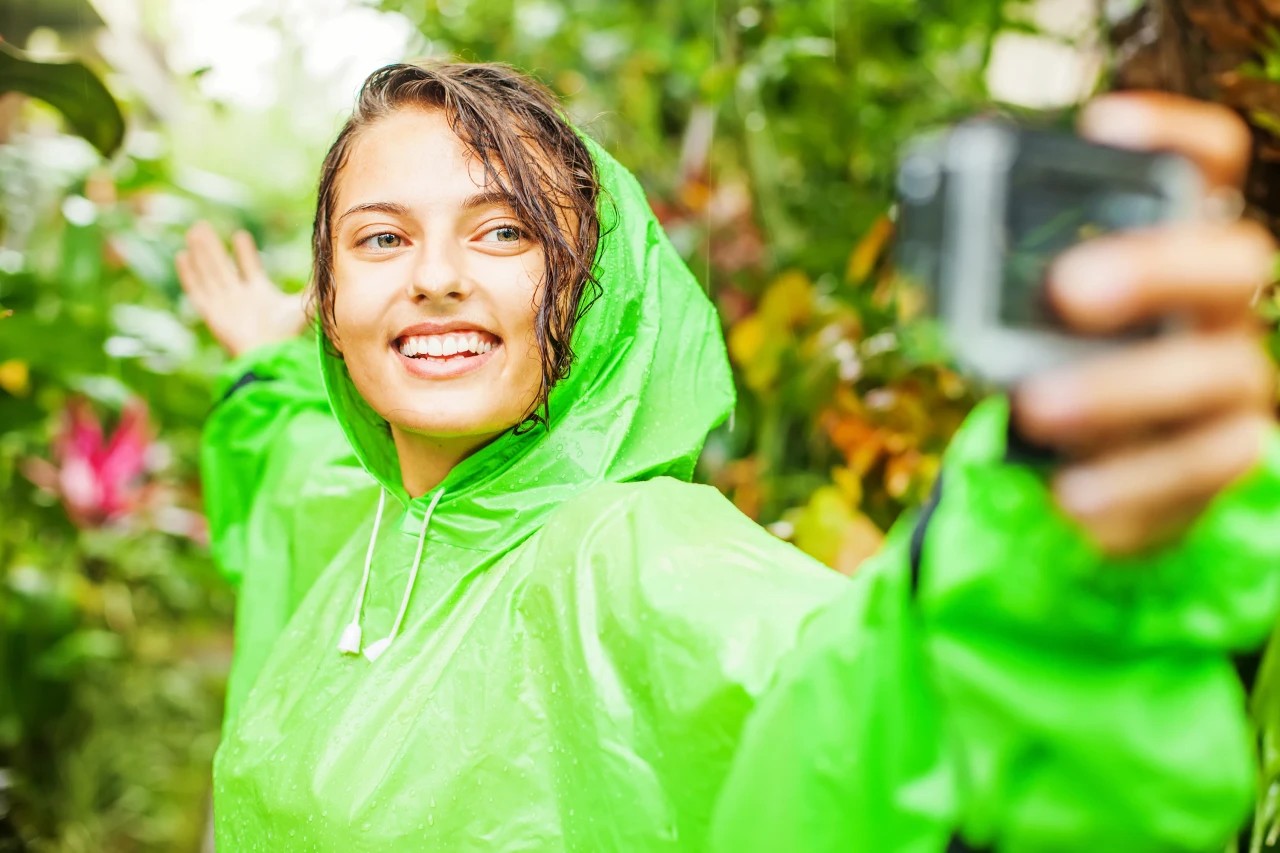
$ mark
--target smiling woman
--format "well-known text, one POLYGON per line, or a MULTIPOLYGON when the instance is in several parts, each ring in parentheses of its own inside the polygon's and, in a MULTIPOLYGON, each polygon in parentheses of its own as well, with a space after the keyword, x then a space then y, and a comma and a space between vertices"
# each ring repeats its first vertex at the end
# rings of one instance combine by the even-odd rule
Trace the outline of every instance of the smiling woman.
POLYGON ((495 170, 489 175, 450 127, 444 112, 408 108, 382 119, 359 134, 331 201, 341 213, 332 232, 332 278, 320 273, 321 299, 332 301, 330 334, 335 350, 342 354, 357 390, 390 425, 406 488, 415 497, 433 488, 460 459, 526 418, 541 401, 545 377, 535 328, 546 259, 540 244, 524 234, 510 194, 488 188, 506 177, 495 170), (432 170, 421 169, 425 152, 430 152, 432 170))
POLYGON ((807 613, 843 589, 847 581, 765 533, 710 489, 687 484, 704 439, 732 406, 733 388, 715 309, 660 230, 635 179, 564 120, 554 100, 534 82, 501 65, 398 66, 373 74, 322 168, 314 238, 314 299, 322 327, 319 368, 291 341, 249 352, 229 369, 230 396, 215 410, 206 433, 206 493, 220 559, 243 572, 241 630, 227 730, 215 770, 218 846, 233 850, 270 849, 279 837, 302 849, 650 849, 701 846, 738 727, 807 613), (317 437, 319 408, 330 408, 378 495, 375 506, 332 441, 317 437))
MULTIPOLYGON (((314 284, 322 331, 317 347, 293 340, 253 349, 229 367, 225 395, 205 430, 206 497, 219 561, 243 578, 237 652, 225 735, 214 766, 218 847, 228 850, 944 850, 972 843, 1006 849, 1214 849, 1237 827, 1252 777, 1244 716, 1227 653, 1260 641, 1277 606, 1280 445, 1257 466, 1252 362, 1238 363, 1239 389, 1212 397, 1205 429, 1237 421, 1230 466, 1202 464, 1215 453, 1154 447, 1160 470, 1198 476, 1194 501, 1217 499, 1183 542, 1114 564, 1056 509, 1044 480, 1006 454, 1008 403, 989 400, 966 424, 948 456, 945 493, 927 512, 905 518, 851 583, 765 532, 713 490, 688 483, 706 435, 730 412, 735 398, 717 313, 660 228, 632 175, 566 122, 547 91, 503 65, 394 65, 373 74, 323 166, 314 234, 314 284)), ((1242 314, 1263 266, 1241 262, 1234 287, 1223 287, 1215 274, 1151 298, 1169 304, 1193 289, 1218 318, 1242 314)), ((1160 360, 1123 374, 1181 401, 1194 378, 1160 360)), ((200 251, 201 231, 180 266, 195 299, 194 269, 231 266, 200 251)), ((1032 396, 1022 418, 1060 441, 1032 396)), ((1238 256, 1239 237, 1216 235, 1215 251, 1238 256)), ((244 296, 274 310, 281 303, 257 285, 244 296)))
MULTIPOLYGON (((402 228, 414 219, 420 228, 432 217, 433 268, 417 271, 428 276, 467 277, 470 268, 454 270, 455 252, 439 253, 444 231, 493 258, 519 257, 527 287, 524 306, 533 311, 532 327, 542 373, 536 401, 543 404, 552 385, 566 374, 572 361, 571 339, 577 319, 590 303, 583 293, 599 288, 592 268, 600 232, 597 204, 599 186, 586 144, 563 119, 554 96, 533 81, 504 66, 439 65, 427 70, 417 66, 391 66, 373 74, 362 90, 355 111, 332 146, 322 167, 313 242, 315 293, 326 332, 336 338, 335 295, 338 264, 351 243, 342 243, 346 218, 381 212, 384 223, 398 222, 402 230, 361 233, 358 240, 379 250, 399 250, 415 242, 402 228), (364 140, 369 149, 347 170, 354 148, 364 140), (431 169, 423 169, 423 157, 430 151, 431 169), (448 187, 433 186, 443 177, 448 187)), ((419 262, 425 259, 424 231, 417 235, 419 262)), ((355 227, 373 228, 365 217, 355 227)), ((498 267, 489 265, 487 275, 492 279, 498 267)))

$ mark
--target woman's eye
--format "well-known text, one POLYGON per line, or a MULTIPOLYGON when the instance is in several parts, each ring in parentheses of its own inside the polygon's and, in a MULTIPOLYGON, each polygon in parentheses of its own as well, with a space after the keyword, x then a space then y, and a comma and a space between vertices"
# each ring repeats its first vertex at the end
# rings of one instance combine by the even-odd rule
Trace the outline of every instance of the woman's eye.
POLYGON ((523 238, 523 234, 520 229, 515 226, 503 226, 494 229, 487 233, 497 242, 510 243, 518 242, 523 238))
POLYGON ((401 238, 397 235, 389 232, 385 232, 369 236, 362 240, 361 244, 368 248, 381 249, 390 249, 399 248, 401 244, 401 238))

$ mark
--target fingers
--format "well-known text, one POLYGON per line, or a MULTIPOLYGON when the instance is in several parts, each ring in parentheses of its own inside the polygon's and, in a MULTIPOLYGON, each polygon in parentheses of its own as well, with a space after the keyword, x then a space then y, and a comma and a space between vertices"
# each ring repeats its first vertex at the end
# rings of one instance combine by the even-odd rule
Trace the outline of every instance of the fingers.
POLYGON ((1057 260, 1049 271, 1048 294, 1056 310, 1068 325, 1085 334, 1113 333, 1139 321, 1177 314, 1191 315, 1201 326, 1229 324, 1249 315, 1257 290, 1271 279, 1275 261, 1275 243, 1265 228, 1250 221, 1227 224, 1174 226, 1097 238, 1070 250, 1057 260))
POLYGON ((206 298, 206 280, 195 271, 189 252, 181 249, 175 256, 175 266, 179 281, 184 291, 196 306, 200 311, 206 298))
POLYGON ((186 234, 187 252, 191 270, 198 280, 198 285, 206 290, 228 288, 235 286, 240 282, 240 277, 230 256, 213 228, 206 222, 201 221, 192 226, 186 234))
POLYGON ((1091 101, 1081 112, 1079 126, 1082 135, 1098 142, 1126 148, 1175 151, 1191 159, 1201 170, 1210 189, 1224 187, 1239 187, 1248 168, 1252 143, 1249 128, 1237 114, 1220 106, 1165 93, 1149 92, 1125 92, 1106 95, 1091 101))
POLYGON ((233 236, 232 242, 237 265, 243 278, 248 281, 266 280, 267 276, 257 247, 252 237, 247 231, 239 230, 233 236))
POLYGON ((1147 547, 1186 525, 1223 489, 1251 469, 1260 457, 1271 421, 1264 414, 1249 413, 1213 421, 1155 445, 1136 445, 1060 471, 1052 484, 1059 505, 1079 522, 1103 549, 1112 554, 1132 553, 1147 547))
POLYGON ((1265 410, 1274 392, 1275 373, 1257 337, 1242 332, 1216 335, 1184 335, 1130 347, 1106 358, 1028 380, 1016 393, 1014 409, 1019 431, 1033 442, 1077 454, 1109 445, 1135 434, 1152 433, 1195 418, 1209 418, 1244 409, 1265 410))

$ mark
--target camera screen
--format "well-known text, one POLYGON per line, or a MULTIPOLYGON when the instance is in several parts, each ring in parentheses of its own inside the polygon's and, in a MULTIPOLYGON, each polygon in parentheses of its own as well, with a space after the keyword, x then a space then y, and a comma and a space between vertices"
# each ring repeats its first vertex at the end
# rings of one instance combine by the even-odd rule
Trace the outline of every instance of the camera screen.
POLYGON ((1057 327, 1057 323, 1047 305, 1043 286, 1047 269, 1057 255, 1080 241, 1118 230, 1153 225, 1165 218, 1166 206, 1164 198, 1143 186, 1127 186, 1113 179, 1063 173, 1016 163, 1010 172, 1004 227, 1002 235, 1004 260, 1000 315, 1003 324, 1032 328, 1057 327))

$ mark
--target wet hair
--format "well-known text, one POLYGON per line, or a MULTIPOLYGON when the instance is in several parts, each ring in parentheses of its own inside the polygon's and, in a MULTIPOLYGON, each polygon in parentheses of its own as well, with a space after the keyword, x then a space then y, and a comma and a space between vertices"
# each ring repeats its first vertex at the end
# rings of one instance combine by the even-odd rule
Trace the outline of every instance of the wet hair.
POLYGON ((442 110, 451 129, 483 166, 487 182, 511 199, 513 212, 528 237, 541 245, 545 261, 533 325, 543 370, 538 402, 518 430, 549 421, 548 397, 552 387, 567 376, 574 358, 571 343, 574 327, 601 289, 593 268, 600 235, 600 219, 596 207, 601 188, 589 149, 564 116, 556 96, 538 82, 505 64, 425 62, 389 65, 372 73, 362 86, 354 110, 326 155, 321 171, 313 233, 312 307, 330 344, 335 339, 333 226, 338 180, 363 129, 403 109, 442 110))

